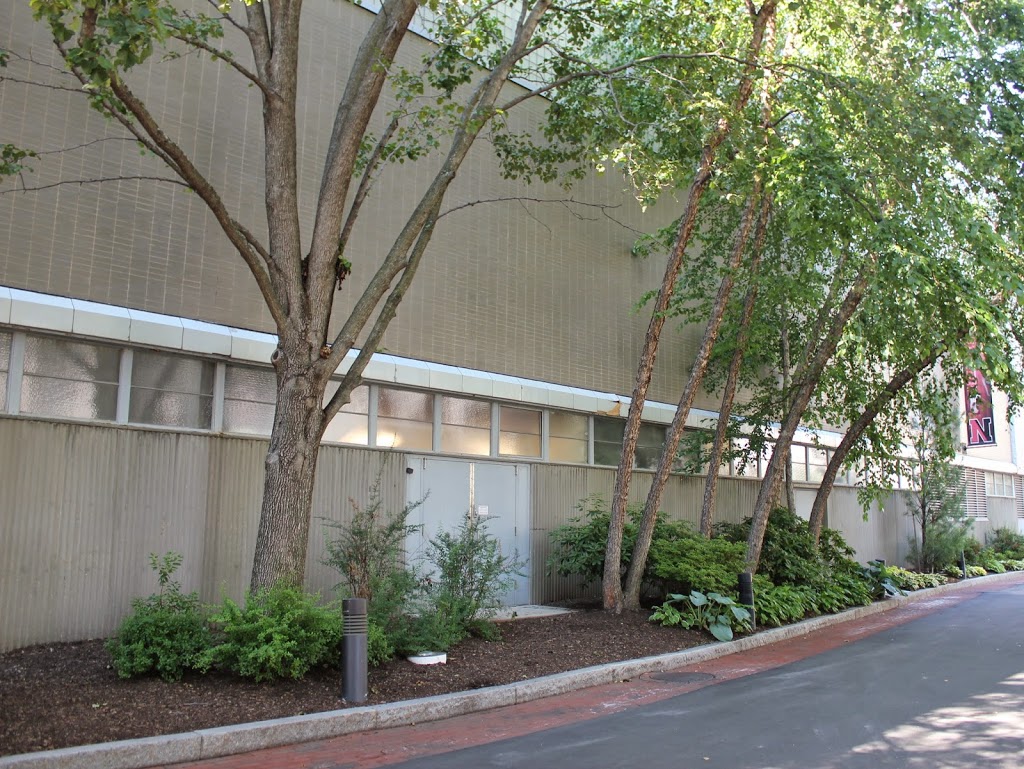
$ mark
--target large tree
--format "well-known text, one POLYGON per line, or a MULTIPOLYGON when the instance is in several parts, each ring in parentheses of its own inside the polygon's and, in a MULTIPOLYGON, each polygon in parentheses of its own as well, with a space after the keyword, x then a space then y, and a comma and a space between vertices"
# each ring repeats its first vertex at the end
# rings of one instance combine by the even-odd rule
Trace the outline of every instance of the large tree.
MULTIPOLYGON (((487 128, 500 138, 508 111, 583 68, 564 54, 588 29, 585 4, 575 5, 572 14, 552 11, 552 0, 429 4, 420 19, 433 41, 420 67, 406 68, 396 65, 398 48, 411 34, 410 25, 421 6, 418 0, 383 0, 357 50, 351 52, 336 78, 343 83, 321 161, 322 175, 311 216, 300 204, 298 142, 306 128, 296 103, 302 89, 299 56, 310 43, 301 0, 198 3, 205 12, 165 0, 31 0, 36 17, 49 27, 59 56, 91 104, 173 173, 170 178, 200 198, 252 275, 272 319, 279 343, 270 361, 276 373, 276 408, 265 467, 264 491, 250 588, 257 590, 280 580, 299 583, 304 577, 318 448, 326 427, 348 401, 414 278, 440 219, 445 194, 479 136, 487 128), (144 84, 155 59, 193 54, 214 58, 231 76, 222 87, 254 86, 262 98, 263 169, 262 210, 231 210, 216 185, 217 170, 188 151, 180 126, 162 123, 160 109, 146 102, 144 84), (361 259, 347 249, 355 226, 384 164, 431 156, 430 170, 409 216, 384 244, 383 254, 361 259), (360 294, 345 301, 348 312, 331 322, 338 294, 352 269, 373 273, 360 294), (330 397, 327 385, 349 352, 359 350, 330 397), (535 87, 509 86, 515 76, 535 87), (388 95, 393 108, 385 114, 382 98, 388 95)), ((3 158, 12 165, 20 160, 13 148, 3 158)))

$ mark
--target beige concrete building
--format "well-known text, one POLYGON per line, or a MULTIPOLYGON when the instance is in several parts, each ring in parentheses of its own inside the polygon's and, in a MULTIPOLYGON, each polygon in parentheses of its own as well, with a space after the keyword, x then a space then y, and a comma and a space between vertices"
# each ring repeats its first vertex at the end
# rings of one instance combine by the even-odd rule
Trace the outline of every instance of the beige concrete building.
MULTIPOLYGON (((0 4, 0 47, 15 53, 0 92, 0 140, 38 151, 33 173, 3 183, 0 198, 0 587, 0 650, 40 641, 91 637, 111 632, 133 597, 153 590, 146 554, 174 550, 184 553, 183 584, 211 599, 246 586, 257 528, 263 459, 273 413, 272 324, 252 278, 201 202, 179 186, 138 178, 170 175, 85 103, 75 81, 57 71, 48 34, 21 2, 0 4), (24 184, 39 191, 10 192, 24 184)), ((489 517, 503 545, 529 556, 527 574, 506 600, 518 604, 567 597, 584 588, 547 574, 548 530, 568 521, 578 500, 595 493, 610 495, 626 406, 647 319, 633 304, 660 281, 662 264, 630 255, 635 238, 671 220, 672 204, 643 212, 614 174, 592 175, 573 189, 503 180, 486 142, 480 142, 451 188, 440 225, 417 279, 349 406, 330 425, 321 453, 314 516, 343 521, 378 479, 387 506, 427 498, 418 510, 427 536, 469 512, 489 517)), ((263 233, 260 94, 233 81, 229 70, 191 55, 151 65, 131 83, 253 232, 263 233)), ((307 235, 331 118, 351 55, 370 21, 370 12, 348 4, 309 0, 306 20, 312 41, 301 63, 300 192, 307 235)), ((354 269, 337 305, 342 318, 414 203, 434 160, 390 167, 380 180, 348 250, 354 269)), ((965 456, 980 531, 1024 519, 1020 435, 1004 424, 995 446, 965 456)), ((673 329, 663 341, 641 441, 635 497, 641 500, 682 380, 694 355, 700 329, 673 329)), ((865 520, 849 477, 830 502, 830 524, 841 528, 862 557, 900 560, 908 531, 899 496, 865 520)), ((799 509, 807 512, 837 435, 822 435, 817 449, 807 436, 794 450, 799 509)), ((758 468, 727 468, 720 493, 719 516, 736 520, 750 513, 756 493, 758 468)), ((679 474, 672 478, 664 505, 673 517, 696 520, 704 480, 679 474)), ((338 577, 319 562, 324 534, 315 524, 309 566, 310 585, 328 591, 338 577)), ((511 117, 526 127, 541 120, 544 104, 534 99, 511 117)), ((415 65, 428 44, 414 37, 401 48, 402 63, 415 65)), ((691 416, 691 427, 706 426, 717 404, 706 397, 691 416)))

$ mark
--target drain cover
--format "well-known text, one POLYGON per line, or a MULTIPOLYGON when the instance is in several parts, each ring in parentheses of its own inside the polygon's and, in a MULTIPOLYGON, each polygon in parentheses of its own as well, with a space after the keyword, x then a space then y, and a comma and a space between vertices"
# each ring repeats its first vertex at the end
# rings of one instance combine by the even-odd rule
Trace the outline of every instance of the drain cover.
POLYGON ((664 672, 651 674, 649 679, 664 682, 683 684, 688 684, 709 681, 715 678, 714 674, 695 672, 664 672))

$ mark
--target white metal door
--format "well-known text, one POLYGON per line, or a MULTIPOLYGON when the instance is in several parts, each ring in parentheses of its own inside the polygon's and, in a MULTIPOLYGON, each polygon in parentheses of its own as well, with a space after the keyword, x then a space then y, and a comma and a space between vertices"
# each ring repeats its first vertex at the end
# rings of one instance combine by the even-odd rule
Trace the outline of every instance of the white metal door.
MULTIPOLYGON (((529 465, 417 456, 410 457, 407 467, 407 499, 410 504, 423 500, 410 516, 409 522, 421 526, 420 531, 407 539, 407 553, 412 562, 425 554, 428 542, 442 530, 455 531, 467 515, 474 515, 486 522, 487 530, 498 540, 503 554, 518 553, 520 560, 527 560, 529 553, 529 465)), ((500 599, 504 605, 522 605, 530 602, 529 562, 522 568, 523 576, 516 577, 516 586, 500 599)))

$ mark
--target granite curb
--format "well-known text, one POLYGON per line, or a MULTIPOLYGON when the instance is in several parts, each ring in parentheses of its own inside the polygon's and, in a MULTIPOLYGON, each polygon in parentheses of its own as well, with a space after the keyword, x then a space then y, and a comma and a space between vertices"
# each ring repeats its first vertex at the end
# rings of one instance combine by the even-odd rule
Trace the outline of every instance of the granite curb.
POLYGON ((1024 573, 1009 572, 923 590, 832 615, 821 616, 724 643, 712 644, 672 653, 600 665, 511 684, 406 701, 193 731, 184 733, 0 757, 0 769, 143 769, 157 765, 208 759, 296 743, 320 740, 352 733, 446 719, 455 716, 532 701, 585 688, 631 679, 645 673, 660 672, 693 665, 708 660, 802 636, 823 628, 885 612, 907 604, 966 589, 1022 581, 1024 573))

